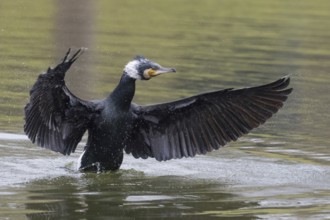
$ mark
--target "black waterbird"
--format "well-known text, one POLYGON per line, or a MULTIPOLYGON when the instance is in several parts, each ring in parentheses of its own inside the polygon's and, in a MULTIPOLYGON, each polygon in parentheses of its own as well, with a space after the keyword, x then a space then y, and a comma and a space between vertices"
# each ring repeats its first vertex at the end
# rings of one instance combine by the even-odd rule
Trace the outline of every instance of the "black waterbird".
POLYGON ((126 65, 119 83, 112 93, 106 99, 95 101, 85 101, 72 94, 65 84, 64 78, 66 72, 84 50, 80 49, 70 58, 70 48, 62 62, 54 68, 50 68, 44 73, 40 75, 30 92, 30 101, 25 108, 25 121, 24 130, 33 143, 45 148, 67 155, 74 152, 84 133, 88 130, 88 140, 78 165, 80 171, 103 171, 119 169, 122 163, 124 152, 131 154, 136 158, 145 158, 152 157, 159 161, 185 157, 193 157, 197 154, 203 154, 215 150, 229 142, 237 139, 262 124, 282 107, 283 103, 291 92, 293 88, 288 88, 290 77, 284 77, 274 82, 261 86, 239 89, 227 89, 210 92, 167 103, 144 106, 137 105, 131 102, 135 92, 135 80, 148 80, 163 73, 176 72, 174 68, 165 68, 156 63, 141 56, 138 56, 126 65))

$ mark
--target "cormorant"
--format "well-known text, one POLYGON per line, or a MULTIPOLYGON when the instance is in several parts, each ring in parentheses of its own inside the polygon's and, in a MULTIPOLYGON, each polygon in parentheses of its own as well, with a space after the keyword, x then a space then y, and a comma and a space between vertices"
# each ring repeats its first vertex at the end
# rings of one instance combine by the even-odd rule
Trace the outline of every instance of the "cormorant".
POLYGON ((64 80, 65 74, 70 67, 82 53, 84 49, 80 49, 70 58, 70 48, 62 61, 54 68, 50 68, 44 73, 39 76, 30 92, 30 100, 25 109, 25 121, 24 130, 33 143, 45 148, 67 155, 74 152, 84 133, 88 129, 88 141, 80 158, 79 171, 113 171, 119 169, 122 163, 124 152, 131 154, 136 158, 154 158, 159 161, 185 157, 193 157, 197 154, 205 154, 237 139, 262 124, 281 108, 292 90, 287 88, 290 81, 290 77, 284 77, 274 82, 265 85, 248 88, 236 89, 227 89, 200 94, 187 98, 167 103, 143 106, 131 102, 135 92, 135 80, 148 80, 163 73, 175 72, 175 68, 165 68, 156 63, 141 56, 136 57, 126 65, 119 83, 112 93, 106 99, 95 101, 86 101, 77 97, 69 91, 64 80))

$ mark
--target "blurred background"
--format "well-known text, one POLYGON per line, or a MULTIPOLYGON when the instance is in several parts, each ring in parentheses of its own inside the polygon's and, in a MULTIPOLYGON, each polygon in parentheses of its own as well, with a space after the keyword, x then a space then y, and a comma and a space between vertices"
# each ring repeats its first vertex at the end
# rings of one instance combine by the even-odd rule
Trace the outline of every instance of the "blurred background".
POLYGON ((13 0, 0 2, 0 179, 0 219, 58 219, 62 218, 101 219, 111 216, 117 219, 187 218, 194 219, 217 217, 240 219, 270 218, 301 219, 330 219, 330 170, 329 129, 330 55, 330 2, 325 0, 262 1, 225 0, 137 1, 75 0, 65 1, 37 0, 33 1, 13 0), (75 50, 82 47, 89 48, 67 73, 66 82, 72 92, 82 99, 101 99, 108 95, 117 84, 121 76, 123 67, 136 55, 142 55, 163 65, 176 68, 177 72, 144 82, 138 82, 134 103, 147 104, 169 101, 212 90, 253 86, 267 83, 289 74, 294 90, 283 108, 267 123, 228 147, 197 158, 159 163, 153 160, 136 160, 129 156, 125 158, 122 170, 116 173, 86 175, 75 172, 72 167, 83 148, 83 142, 76 155, 65 157, 30 144, 23 132, 24 107, 29 98, 29 91, 39 74, 60 61, 70 47, 75 50))

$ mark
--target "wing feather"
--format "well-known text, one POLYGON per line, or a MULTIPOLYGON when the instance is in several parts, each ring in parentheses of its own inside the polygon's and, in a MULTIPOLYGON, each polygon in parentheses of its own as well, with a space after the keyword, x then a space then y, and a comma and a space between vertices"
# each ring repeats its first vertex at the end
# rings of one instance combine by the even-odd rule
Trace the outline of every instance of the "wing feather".
POLYGON ((64 78, 66 72, 77 58, 82 54, 83 50, 79 49, 70 59, 69 57, 71 50, 69 49, 64 58, 63 61, 54 68, 48 68, 47 72, 40 75, 30 92, 30 101, 25 107, 25 121, 24 130, 33 143, 37 143, 39 146, 44 147, 68 156, 72 152, 74 152, 88 126, 88 124, 96 111, 96 103, 85 101, 78 98, 69 91, 65 84, 64 78))
POLYGON ((292 92, 292 88, 287 88, 290 83, 290 77, 284 77, 276 81, 265 85, 255 87, 239 89, 228 89, 206 93, 173 102, 155 105, 143 106, 132 105, 132 111, 136 118, 134 128, 126 144, 125 151, 128 153, 132 153, 134 157, 140 158, 154 157, 160 161, 185 157, 193 157, 197 154, 204 154, 237 139, 262 124, 280 109, 290 93, 292 92))

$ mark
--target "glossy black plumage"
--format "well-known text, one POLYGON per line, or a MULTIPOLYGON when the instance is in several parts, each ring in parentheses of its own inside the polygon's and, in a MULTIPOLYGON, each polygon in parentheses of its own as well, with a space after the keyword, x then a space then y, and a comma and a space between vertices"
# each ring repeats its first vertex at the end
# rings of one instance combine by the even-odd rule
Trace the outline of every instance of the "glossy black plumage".
POLYGON ((41 74, 32 88, 30 92, 30 101, 25 108, 25 121, 24 130, 33 143, 37 143, 38 145, 52 150, 67 155, 75 151, 77 145, 80 141, 88 126, 89 121, 91 120, 96 112, 96 105, 92 102, 87 102, 80 99, 73 95, 66 86, 64 80, 65 73, 82 52, 82 50, 80 50, 75 53, 70 60, 67 60, 70 50, 66 55, 62 63, 53 69, 49 68, 45 74, 41 74))
MULTIPOLYGON (((287 89, 290 81, 289 77, 282 78, 272 83, 261 86, 239 89, 228 89, 201 94, 173 102, 146 106, 141 106, 131 103, 134 95, 136 79, 148 79, 143 71, 149 65, 150 69, 158 69, 162 67, 142 57, 136 58, 136 62, 124 70, 123 75, 117 87, 107 98, 97 101, 84 101, 73 95, 65 85, 64 78, 66 72, 83 51, 79 50, 69 59, 70 49, 61 63, 53 69, 49 68, 46 73, 40 75, 30 92, 30 101, 25 108, 25 121, 24 130, 33 143, 37 143, 38 145, 66 155, 74 152, 84 133, 88 129, 88 141, 81 159, 80 170, 115 170, 119 168, 122 162, 123 152, 130 153, 136 158, 144 158, 153 157, 159 161, 163 161, 175 158, 193 157, 197 154, 203 154, 223 146, 228 142, 233 141, 262 124, 282 107, 292 89, 287 89), (138 73, 127 73, 134 65, 138 65, 143 60, 143 69, 137 67, 138 73)), ((164 68, 164 72, 175 71, 174 69, 164 68)))

